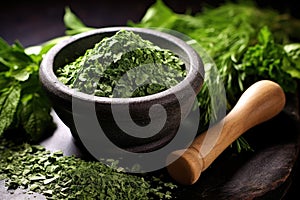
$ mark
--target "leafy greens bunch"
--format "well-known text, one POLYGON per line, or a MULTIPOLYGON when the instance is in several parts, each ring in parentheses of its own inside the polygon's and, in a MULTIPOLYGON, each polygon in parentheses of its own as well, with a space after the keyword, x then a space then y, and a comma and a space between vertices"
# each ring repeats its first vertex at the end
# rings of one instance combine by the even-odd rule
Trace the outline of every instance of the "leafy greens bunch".
MULTIPOLYGON (((35 143, 52 133, 55 126, 51 113, 52 106, 39 81, 39 66, 45 53, 57 43, 69 37, 70 36, 61 36, 48 41, 40 45, 25 48, 17 41, 12 45, 10 45, 0 37, 0 138, 4 136, 16 140, 31 142, 35 143)), ((68 14, 66 14, 67 21, 71 23, 72 18, 68 19, 68 14)), ((93 28, 84 28, 85 31, 93 28)))
MULTIPOLYGON (((210 81, 217 85, 222 82, 225 88, 227 101, 227 111, 231 110, 243 92, 247 88, 257 80, 266 79, 272 80, 280 84, 286 93, 296 93, 297 81, 300 77, 300 67, 299 63, 300 43, 293 43, 291 38, 295 39, 300 22, 286 15, 281 15, 275 11, 267 9, 259 9, 252 1, 245 1, 237 3, 226 3, 216 8, 211 8, 205 7, 202 12, 194 15, 186 14, 177 14, 165 5, 162 0, 157 0, 148 10, 140 22, 136 23, 129 21, 130 26, 149 28, 158 28, 162 30, 169 29, 177 31, 184 34, 189 37, 185 41, 192 45, 196 43, 201 46, 204 50, 212 59, 218 71, 218 78, 211 80, 210 68, 205 68, 206 76, 205 82, 198 96, 200 110, 205 111, 200 117, 200 123, 201 127, 207 127, 210 121, 215 119, 217 115, 215 106, 212 102, 207 84, 210 81)), ((238 150, 245 149, 252 149, 242 137, 237 140, 238 150)), ((203 56, 201 51, 199 51, 200 56, 203 56)))
POLYGON ((51 109, 51 105, 40 84, 38 75, 39 65, 42 58, 42 55, 27 54, 21 44, 17 42, 10 46, 2 39, 0 39, 0 136, 6 134, 10 137, 20 138, 34 142, 39 141, 46 133, 49 128, 55 128, 50 113, 51 109))

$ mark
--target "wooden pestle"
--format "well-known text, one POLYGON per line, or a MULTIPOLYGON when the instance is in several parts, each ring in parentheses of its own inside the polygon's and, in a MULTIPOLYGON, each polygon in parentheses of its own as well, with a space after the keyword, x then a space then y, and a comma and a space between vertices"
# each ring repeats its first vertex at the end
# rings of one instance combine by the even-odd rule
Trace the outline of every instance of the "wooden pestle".
POLYGON ((167 163, 172 163, 167 165, 167 171, 174 180, 183 185, 190 185, 195 183, 199 179, 201 172, 208 168, 215 159, 233 142, 246 131, 259 124, 270 119, 282 111, 285 105, 285 94, 281 87, 275 82, 268 80, 262 80, 255 83, 251 86, 243 93, 235 106, 226 116, 226 117, 207 131, 196 137, 190 146, 186 149, 175 151, 170 154, 167 159, 167 163), (176 158, 179 158, 172 162, 170 162, 176 158), (212 137, 214 142, 212 145, 212 137))

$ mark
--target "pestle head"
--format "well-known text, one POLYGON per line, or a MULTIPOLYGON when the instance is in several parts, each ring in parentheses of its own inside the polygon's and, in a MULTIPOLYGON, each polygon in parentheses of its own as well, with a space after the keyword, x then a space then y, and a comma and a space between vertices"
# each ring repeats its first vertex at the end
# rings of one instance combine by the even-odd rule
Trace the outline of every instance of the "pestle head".
POLYGON ((200 156, 199 152, 193 149, 188 149, 184 150, 180 150, 172 152, 167 158, 167 163, 171 163, 167 165, 167 170, 170 176, 176 181, 181 184, 186 185, 191 185, 195 183, 199 178, 203 168, 203 161, 201 157, 200 156))

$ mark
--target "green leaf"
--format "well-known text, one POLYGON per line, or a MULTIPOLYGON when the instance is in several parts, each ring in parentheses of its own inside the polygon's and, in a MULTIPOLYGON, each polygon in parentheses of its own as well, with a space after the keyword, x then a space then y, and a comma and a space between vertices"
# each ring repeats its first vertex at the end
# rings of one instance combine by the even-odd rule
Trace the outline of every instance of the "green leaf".
POLYGON ((19 131, 22 135, 22 139, 33 141, 39 140, 53 124, 52 118, 50 114, 51 109, 51 105, 47 97, 42 90, 38 77, 39 65, 44 55, 51 47, 64 38, 63 36, 49 41, 39 47, 37 46, 25 49, 17 40, 13 45, 9 46, 5 41, 0 38, 0 87, 1 103, 0 101, 1 115, 0 135, 5 129, 12 128, 21 130, 25 130, 25 132, 19 131), (18 86, 18 88, 12 88, 18 86))
POLYGON ((267 44, 269 42, 273 42, 273 37, 271 32, 267 26, 264 26, 260 31, 258 37, 258 39, 259 43, 263 44, 267 44))
POLYGON ((64 21, 64 25, 65 23, 66 28, 71 29, 76 29, 86 27, 82 21, 73 13, 69 7, 66 7, 65 10, 64 21))
POLYGON ((0 51, 4 51, 8 49, 10 49, 10 45, 2 38, 0 36, 0 51))
POLYGON ((54 181, 58 178, 60 177, 57 175, 54 176, 54 177, 47 179, 43 181, 43 185, 44 183, 45 185, 50 183, 54 181))
POLYGON ((293 65, 285 66, 285 69, 292 77, 300 79, 300 43, 291 43, 293 44, 288 44, 284 46, 284 49, 288 56, 291 61, 292 63, 293 61, 293 65))
POLYGON ((129 26, 135 26, 146 27, 155 28, 160 27, 167 28, 171 28, 176 20, 178 19, 178 17, 170 8, 166 6, 162 0, 157 0, 147 11, 146 13, 140 22, 136 24, 130 21, 128 23, 129 26))
POLYGON ((84 32, 90 30, 94 29, 95 28, 88 27, 73 13, 69 7, 66 7, 65 9, 65 13, 64 18, 63 18, 66 29, 67 29, 66 32, 67 35, 73 35, 84 32))
POLYGON ((32 141, 38 141, 44 136, 47 131, 47 129, 53 125, 52 122, 52 118, 50 114, 51 109, 50 104, 47 98, 44 97, 42 93, 40 93, 36 92, 36 93, 25 95, 23 99, 22 100, 22 110, 20 113, 21 123, 24 129, 29 136, 32 141))
POLYGON ((6 60, 6 61, 10 63, 11 68, 13 68, 16 66, 23 68, 27 66, 28 64, 32 63, 32 59, 24 52, 24 49, 21 49, 21 47, 17 45, 13 45, 11 49, 1 52, 0 57, 1 57, 6 60))
POLYGON ((14 119, 17 108, 19 103, 21 92, 21 88, 19 84, 14 84, 8 88, 0 93, 0 136, 2 135, 4 131, 8 129, 11 125, 14 119))
POLYGON ((18 81, 26 81, 29 77, 31 73, 38 70, 38 66, 34 63, 31 57, 25 53, 24 49, 20 44, 16 43, 9 48, 5 45, 1 45, 0 43, 1 50, 0 48, 0 66, 2 66, 0 70, 1 71, 6 72, 5 76, 8 77, 14 78, 18 81))
POLYGON ((31 181, 44 180, 47 178, 43 175, 32 175, 34 176, 30 176, 29 179, 31 181))
POLYGON ((0 73, 0 93, 9 87, 14 80, 15 79, 10 78, 12 77, 7 77, 5 71, 4 73, 0 73))
POLYGON ((27 69, 29 68, 24 68, 26 69, 17 70, 12 73, 11 76, 15 78, 16 80, 21 81, 26 81, 29 77, 31 73, 32 70, 27 69))

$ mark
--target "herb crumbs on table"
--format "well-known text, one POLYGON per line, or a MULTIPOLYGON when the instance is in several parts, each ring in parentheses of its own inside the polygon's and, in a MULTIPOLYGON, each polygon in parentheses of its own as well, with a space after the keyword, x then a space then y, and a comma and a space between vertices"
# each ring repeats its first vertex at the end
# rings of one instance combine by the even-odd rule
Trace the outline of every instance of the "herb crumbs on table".
POLYGON ((17 144, 2 138, 0 141, 0 180, 4 180, 7 188, 13 190, 19 188, 42 194, 48 199, 140 199, 170 199, 172 196, 172 190, 178 186, 170 182, 165 182, 160 178, 148 175, 137 175, 125 173, 96 161, 88 161, 72 156, 64 156, 61 151, 52 152, 39 145, 32 145, 25 143, 17 144))

